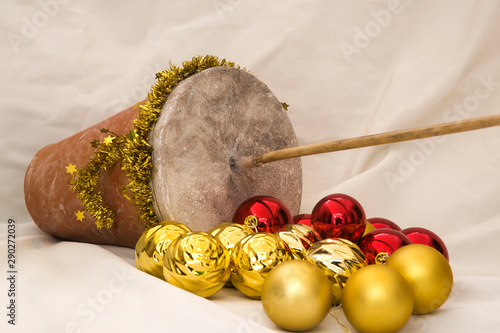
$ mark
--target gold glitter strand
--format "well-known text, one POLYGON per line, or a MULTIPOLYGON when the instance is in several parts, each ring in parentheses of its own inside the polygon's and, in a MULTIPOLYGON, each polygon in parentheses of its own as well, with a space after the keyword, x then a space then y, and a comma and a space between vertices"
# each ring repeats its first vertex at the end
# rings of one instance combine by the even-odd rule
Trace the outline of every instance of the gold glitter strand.
POLYGON ((151 227, 158 223, 158 219, 154 211, 152 193, 149 184, 153 171, 153 166, 151 160, 151 154, 153 149, 149 144, 148 136, 159 116, 163 105, 174 88, 183 80, 208 68, 223 66, 240 68, 232 62, 213 56, 198 56, 189 61, 184 62, 181 68, 171 64, 170 69, 156 73, 157 82, 152 86, 147 102, 142 105, 136 104, 140 108, 139 117, 132 122, 136 129, 121 137, 106 129, 102 129, 101 133, 112 133, 101 142, 95 140, 91 142, 92 147, 96 148, 94 155, 85 167, 77 170, 69 185, 82 202, 84 209, 95 219, 97 228, 112 228, 115 217, 115 213, 105 205, 101 192, 96 192, 97 182, 102 172, 110 168, 120 161, 129 181, 127 185, 121 187, 122 194, 128 199, 133 199, 138 207, 141 220, 145 227, 151 227))

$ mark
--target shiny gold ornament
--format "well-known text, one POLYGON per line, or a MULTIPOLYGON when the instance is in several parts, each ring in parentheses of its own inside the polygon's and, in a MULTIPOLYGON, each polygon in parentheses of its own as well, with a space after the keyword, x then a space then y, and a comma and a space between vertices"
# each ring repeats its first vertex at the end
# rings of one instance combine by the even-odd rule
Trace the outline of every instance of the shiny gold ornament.
POLYGON ((163 273, 166 281, 176 286, 200 296, 205 297, 210 297, 220 290, 228 279, 230 274, 230 256, 228 251, 221 242, 211 235, 205 232, 191 232, 177 238, 165 251, 163 267, 163 273))
POLYGON ((287 244, 278 237, 273 234, 260 232, 244 237, 234 248, 231 255, 233 263, 231 274, 231 280, 234 286, 245 295, 252 298, 260 299, 264 281, 272 269, 279 264, 292 258, 291 252, 287 244))
POLYGON ((164 221, 153 227, 144 231, 136 244, 135 251, 135 260, 137 268, 147 273, 162 279, 164 279, 163 270, 163 259, 166 248, 176 239, 180 236, 192 231, 187 226, 173 221, 164 221))
POLYGON ((386 265, 398 271, 408 282, 414 294, 414 314, 424 314, 429 313, 439 308, 448 298, 451 293, 453 284, 453 275, 449 263, 443 255, 438 251, 430 246, 419 244, 411 244, 396 250, 387 260, 386 265))
POLYGON ((348 240, 338 238, 336 239, 325 239, 315 243, 306 251, 306 259, 317 265, 326 275, 330 281, 334 305, 341 305, 342 291, 347 280, 360 268, 368 264, 364 255, 357 245, 348 240))
POLYGON ((309 249, 312 244, 319 240, 317 235, 310 226, 305 225, 301 224, 288 224, 285 229, 277 232, 276 231, 276 235, 284 241, 285 241, 290 248, 292 252, 294 259, 305 259, 307 249, 309 249))
MULTIPOLYGON (((221 242, 228 250, 230 255, 235 245, 240 241, 240 240, 249 235, 255 232, 247 226, 237 223, 229 222, 225 222, 209 230, 208 233, 211 234, 221 242)), ((233 287, 232 281, 228 280, 225 285, 225 287, 233 287)))
POLYGON ((244 225, 236 223, 228 222, 224 222, 206 232, 212 235, 216 238, 228 249, 229 253, 231 253, 233 248, 239 241, 245 237, 254 233, 250 228, 244 225))
POLYGON ((301 260, 290 260, 279 265, 274 269, 270 273, 266 279, 262 288, 262 304, 267 315, 277 326, 286 330, 293 331, 304 331, 309 330, 317 326, 326 316, 331 308, 332 298, 330 283, 323 271, 313 264, 307 261, 301 260))
POLYGON ((342 308, 347 319, 356 330, 366 333, 389 333, 396 332, 402 328, 407 322, 411 316, 413 307, 413 295, 410 286, 403 276, 393 269, 389 267, 381 265, 369 265, 360 269, 349 278, 344 288, 342 298, 342 308))

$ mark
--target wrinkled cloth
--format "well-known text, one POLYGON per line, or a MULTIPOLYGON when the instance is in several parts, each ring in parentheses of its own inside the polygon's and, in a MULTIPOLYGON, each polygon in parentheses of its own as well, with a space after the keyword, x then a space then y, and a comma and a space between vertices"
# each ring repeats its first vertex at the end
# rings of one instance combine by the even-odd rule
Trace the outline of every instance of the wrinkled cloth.
MULTIPOLYGON (((266 316, 260 301, 248 299, 236 290, 226 288, 210 299, 200 298, 135 269, 133 249, 57 240, 38 230, 24 205, 23 184, 25 169, 38 150, 91 126, 144 99, 155 80, 155 73, 198 55, 214 54, 243 66, 269 86, 277 97, 289 105, 288 112, 300 145, 334 140, 497 114, 500 110, 500 5, 498 1, 301 1, 129 1, 121 3, 98 1, 43 0, 1 3, 0 55, 1 154, 0 193, 0 260, 2 269, 0 326, 2 332, 210 332, 281 332, 266 316), (16 326, 8 324, 8 274, 7 259, 9 218, 16 224, 16 326)), ((302 158, 304 185, 301 212, 307 214, 322 197, 336 192, 354 196, 364 207, 367 217, 386 217, 403 228, 419 226, 439 234, 447 246, 455 279, 452 295, 440 309, 429 315, 413 316, 401 332, 497 332, 500 307, 500 266, 498 262, 500 227, 500 127, 451 135, 306 157, 302 158)), ((354 332, 339 308, 333 311, 313 332, 344 332, 334 316, 354 332)))

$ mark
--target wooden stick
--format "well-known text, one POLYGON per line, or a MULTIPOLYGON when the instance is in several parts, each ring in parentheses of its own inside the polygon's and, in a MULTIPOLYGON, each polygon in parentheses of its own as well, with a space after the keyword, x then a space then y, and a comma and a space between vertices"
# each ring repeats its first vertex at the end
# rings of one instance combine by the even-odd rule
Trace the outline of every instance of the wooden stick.
POLYGON ((256 167, 268 163, 285 159, 338 151, 406 141, 450 134, 486 128, 500 125, 500 115, 493 115, 484 117, 448 123, 415 128, 352 138, 295 147, 269 152, 261 155, 249 156, 231 157, 230 165, 233 171, 240 169, 256 167))

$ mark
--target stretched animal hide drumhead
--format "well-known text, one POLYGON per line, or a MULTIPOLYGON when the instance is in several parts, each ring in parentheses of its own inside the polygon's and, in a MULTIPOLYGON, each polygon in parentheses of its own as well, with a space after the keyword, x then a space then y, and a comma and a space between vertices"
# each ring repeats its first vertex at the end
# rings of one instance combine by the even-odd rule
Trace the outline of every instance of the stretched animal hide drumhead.
POLYGON ((252 75, 240 69, 225 67, 218 67, 205 70, 182 81, 170 94, 150 135, 150 143, 153 148, 152 160, 154 168, 151 184, 154 200, 154 208, 159 220, 171 220, 185 224, 193 230, 205 231, 223 222, 231 221, 234 211, 244 200, 257 195, 267 195, 280 199, 294 215, 299 213, 302 193, 302 172, 300 159, 285 160, 266 164, 260 167, 234 172, 230 169, 230 157, 265 153, 270 151, 297 146, 296 136, 288 116, 281 103, 265 84, 252 75))

